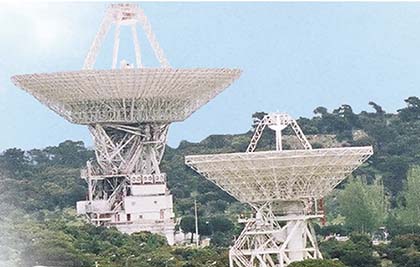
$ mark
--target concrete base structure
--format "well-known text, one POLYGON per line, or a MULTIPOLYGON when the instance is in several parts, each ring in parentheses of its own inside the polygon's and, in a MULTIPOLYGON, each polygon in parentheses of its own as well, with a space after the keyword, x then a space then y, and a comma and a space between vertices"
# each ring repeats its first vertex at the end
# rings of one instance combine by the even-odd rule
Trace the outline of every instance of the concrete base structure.
POLYGON ((115 194, 115 198, 102 199, 82 201, 77 202, 77 213, 81 215, 86 215, 92 223, 98 226, 115 227, 122 232, 130 234, 145 231, 162 235, 167 238, 168 244, 173 245, 174 243, 175 222, 173 210, 173 201, 172 196, 166 187, 166 183, 160 184, 146 184, 126 186, 124 190, 120 190, 119 193, 115 194))

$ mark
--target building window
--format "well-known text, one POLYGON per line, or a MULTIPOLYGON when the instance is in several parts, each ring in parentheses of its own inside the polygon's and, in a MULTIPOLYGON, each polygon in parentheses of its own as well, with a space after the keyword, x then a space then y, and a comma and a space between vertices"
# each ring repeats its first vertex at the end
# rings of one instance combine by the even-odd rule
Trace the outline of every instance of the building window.
POLYGON ((131 221, 131 214, 127 214, 127 221, 131 221))

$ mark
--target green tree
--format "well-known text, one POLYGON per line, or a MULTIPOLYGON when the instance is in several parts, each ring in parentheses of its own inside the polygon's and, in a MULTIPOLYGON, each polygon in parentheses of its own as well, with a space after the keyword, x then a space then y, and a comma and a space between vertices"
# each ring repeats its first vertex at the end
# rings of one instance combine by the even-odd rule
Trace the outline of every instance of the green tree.
POLYGON ((420 119, 420 101, 419 97, 411 96, 404 100, 406 102, 407 106, 406 108, 400 109, 398 111, 399 115, 403 121, 407 121, 416 120, 420 119))
POLYGON ((335 240, 330 240, 321 242, 320 247, 322 253, 324 257, 331 258, 336 258, 338 259, 347 266, 352 267, 378 267, 380 262, 379 259, 373 256, 373 247, 370 240, 370 236, 363 234, 359 234, 355 233, 350 236, 350 240, 344 242, 340 242, 335 240))
POLYGON ((407 226, 420 226, 420 166, 415 166, 408 172, 406 184, 403 192, 402 193, 402 201, 398 210, 400 220, 407 226))
POLYGON ((376 112, 376 114, 380 115, 384 115, 385 113, 385 112, 381 106, 372 101, 371 100, 368 104, 374 108, 376 112))
POLYGON ((388 256, 392 261, 396 267, 416 267, 420 266, 420 234, 408 234, 404 235, 395 236, 390 244, 387 252, 388 256))
POLYGON ((383 186, 382 178, 379 177, 374 180, 372 184, 368 185, 364 185, 366 186, 367 199, 370 207, 371 208, 376 219, 375 218, 376 227, 383 226, 387 220, 388 212, 389 214, 390 205, 389 198, 385 191, 384 184, 383 186))
POLYGON ((230 232, 234 227, 234 225, 230 219, 223 215, 216 215, 218 216, 211 217, 209 221, 213 231, 216 232, 230 232))
POLYGON ((339 208, 342 215, 345 216, 345 224, 352 229, 361 232, 371 232, 384 223, 386 218, 388 203, 387 197, 384 193, 382 182, 377 182, 372 185, 368 185, 366 182, 359 178, 354 178, 349 182, 339 196, 339 208))
POLYGON ((224 215, 218 215, 210 218, 210 224, 212 229, 211 244, 216 247, 228 247, 231 243, 231 242, 233 235, 233 231, 235 226, 233 222, 228 218, 224 215))
POLYGON ((308 259, 310 260, 306 260, 298 262, 292 262, 292 263, 287 266, 289 267, 345 267, 345 265, 341 262, 337 260, 323 259, 308 259))
POLYGON ((256 112, 252 114, 253 123, 252 124, 252 129, 255 129, 259 123, 261 119, 262 120, 263 119, 266 114, 267 116, 267 113, 265 112, 256 112))
POLYGON ((0 155, 0 169, 3 169, 8 171, 16 175, 26 170, 27 165, 28 161, 24 151, 20 149, 14 148, 12 148, 7 150, 0 155))
POLYGON ((196 230, 195 227, 195 217, 193 216, 188 215, 181 218, 180 227, 181 228, 183 232, 190 233, 191 233, 191 244, 193 241, 193 237, 196 230))
POLYGON ((317 115, 320 114, 318 115, 323 116, 327 114, 328 114, 328 112, 327 108, 320 106, 316 108, 315 108, 313 112, 313 113, 317 115))

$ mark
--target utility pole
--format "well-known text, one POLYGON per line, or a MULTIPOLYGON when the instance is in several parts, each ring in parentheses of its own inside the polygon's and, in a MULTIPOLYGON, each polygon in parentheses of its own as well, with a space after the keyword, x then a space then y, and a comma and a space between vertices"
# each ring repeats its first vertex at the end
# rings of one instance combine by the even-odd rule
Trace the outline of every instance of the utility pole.
POLYGON ((196 199, 194 199, 195 215, 195 226, 196 242, 197 249, 199 245, 199 240, 198 236, 199 238, 198 231, 198 219, 197 204, 196 199))

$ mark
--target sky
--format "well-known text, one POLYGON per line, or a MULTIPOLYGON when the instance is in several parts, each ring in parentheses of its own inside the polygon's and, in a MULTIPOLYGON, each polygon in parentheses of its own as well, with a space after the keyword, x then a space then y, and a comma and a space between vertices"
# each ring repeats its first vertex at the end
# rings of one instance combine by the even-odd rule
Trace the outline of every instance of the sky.
MULTIPOLYGON (((372 109, 368 106, 368 101, 374 101, 390 113, 405 106, 404 98, 420 95, 420 3, 318 3, 312 2, 230 3, 226 2, 202 3, 157 3, 147 2, 140 4, 148 17, 159 42, 172 66, 181 68, 198 67, 229 67, 242 69, 243 73, 240 79, 185 121, 172 124, 169 133, 169 145, 176 148, 181 140, 197 142, 212 134, 232 134, 245 132, 250 129, 252 112, 261 111, 286 111, 294 117, 311 117, 315 108, 319 106, 327 107, 330 111, 343 104, 350 104, 356 112, 372 109)), ((71 124, 38 102, 31 96, 13 85, 9 77, 18 74, 80 70, 108 3, 33 3, 17 4, 2 2, 0 8, 0 151, 13 147, 29 149, 56 145, 65 140, 83 140, 88 147, 93 145, 86 127, 71 124)), ((109 39, 100 54, 96 67, 103 69, 110 68, 112 43, 109 39)), ((132 57, 129 35, 122 32, 121 48, 123 56, 132 57)), ((145 59, 154 64, 149 52, 146 47, 144 51, 145 59)), ((139 31, 141 45, 145 41, 143 33, 139 31)))

